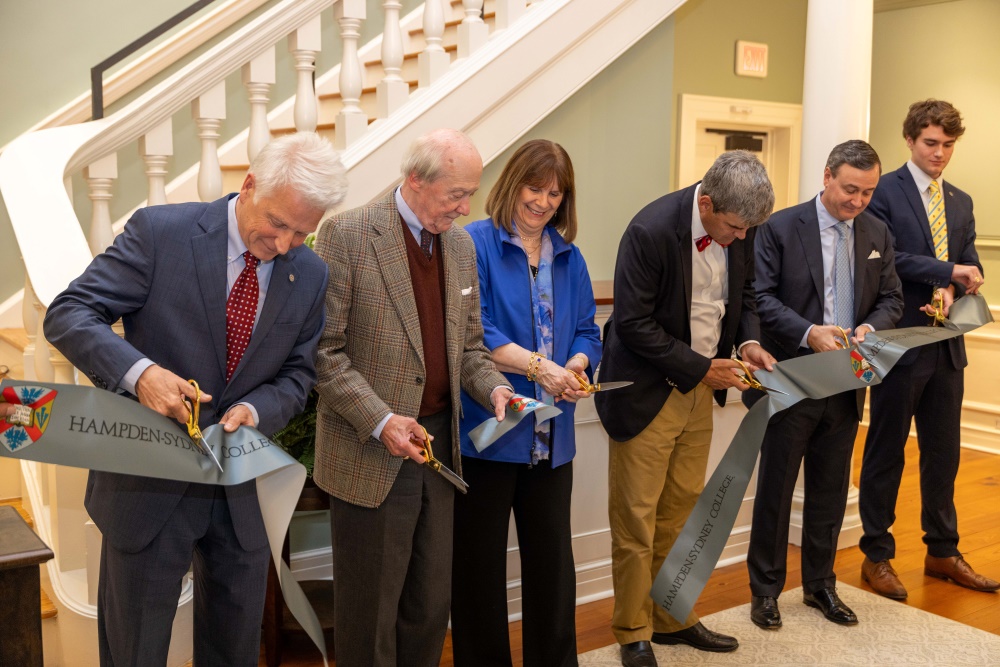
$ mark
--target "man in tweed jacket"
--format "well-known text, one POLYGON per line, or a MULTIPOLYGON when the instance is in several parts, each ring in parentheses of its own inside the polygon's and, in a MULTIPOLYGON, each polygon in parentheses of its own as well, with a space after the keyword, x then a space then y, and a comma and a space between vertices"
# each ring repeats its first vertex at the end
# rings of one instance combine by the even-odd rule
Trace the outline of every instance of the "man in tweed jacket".
POLYGON ((434 456, 460 474, 459 425, 461 387, 502 419, 512 391, 494 365, 483 342, 475 253, 467 232, 451 225, 456 218, 469 213, 469 199, 478 188, 483 166, 480 155, 466 135, 453 130, 437 130, 417 139, 402 162, 403 185, 377 201, 331 218, 321 227, 316 250, 330 267, 326 325, 320 341, 317 365, 319 395, 315 481, 330 494, 333 541, 336 657, 339 667, 394 665, 436 666, 440 659, 449 614, 454 487, 423 464, 419 445, 426 430, 434 439, 434 456))

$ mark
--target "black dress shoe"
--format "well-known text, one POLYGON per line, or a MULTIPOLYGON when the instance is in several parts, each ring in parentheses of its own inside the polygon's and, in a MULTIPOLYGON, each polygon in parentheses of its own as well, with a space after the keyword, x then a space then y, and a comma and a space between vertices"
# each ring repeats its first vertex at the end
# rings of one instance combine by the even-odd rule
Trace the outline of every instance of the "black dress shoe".
POLYGON ((814 594, 804 593, 803 602, 808 606, 820 609, 828 620, 839 624, 854 625, 858 623, 858 619, 852 610, 840 600, 835 588, 831 587, 818 590, 814 594))
POLYGON ((623 667, 658 667, 657 661, 651 647, 649 641, 639 641, 621 645, 621 660, 623 667))
POLYGON ((652 638, 653 643, 669 645, 685 644, 700 650, 715 652, 728 652, 736 650, 739 645, 736 638, 710 631, 698 621, 694 626, 678 631, 670 633, 653 633, 652 638))
POLYGON ((776 598, 769 596, 752 596, 750 617, 754 624, 763 629, 772 630, 780 628, 782 625, 781 617, 776 598))

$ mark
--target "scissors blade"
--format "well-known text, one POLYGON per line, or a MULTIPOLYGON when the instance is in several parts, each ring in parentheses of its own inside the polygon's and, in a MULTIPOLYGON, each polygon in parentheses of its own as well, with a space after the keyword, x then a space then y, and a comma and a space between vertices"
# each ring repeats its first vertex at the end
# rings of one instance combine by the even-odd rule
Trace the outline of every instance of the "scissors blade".
POLYGON ((433 466, 434 471, 435 470, 458 489, 461 493, 466 494, 469 486, 460 476, 436 460, 434 459, 436 465, 433 466))
POLYGON ((771 392, 778 393, 786 395, 788 395, 788 393, 781 390, 775 389, 765 386, 761 384, 760 389, 766 392, 771 392))
POLYGON ((603 382, 592 385, 592 392, 607 391, 627 387, 635 383, 632 381, 613 381, 609 382, 603 382))
POLYGON ((195 441, 204 454, 207 454, 218 469, 220 473, 224 472, 220 462, 207 442, 203 437, 195 441))

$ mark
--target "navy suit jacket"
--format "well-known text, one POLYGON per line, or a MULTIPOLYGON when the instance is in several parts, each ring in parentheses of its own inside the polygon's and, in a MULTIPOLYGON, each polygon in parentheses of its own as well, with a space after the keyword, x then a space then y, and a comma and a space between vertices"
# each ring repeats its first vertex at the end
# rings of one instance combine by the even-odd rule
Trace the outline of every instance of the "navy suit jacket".
MULTIPOLYGON (((779 361, 813 353, 810 348, 799 346, 810 325, 824 323, 824 295, 823 254, 815 198, 806 202, 775 213, 757 234, 755 249, 757 311, 760 319, 761 345, 779 361)), ((894 254, 890 235, 885 223, 862 211, 854 220, 854 296, 855 326, 865 323, 880 331, 894 327, 902 312, 902 299, 899 280, 894 267, 894 254)), ((763 394, 749 390, 744 395, 744 402, 751 404, 763 394)), ((858 393, 858 419, 862 416, 864 393, 862 388, 858 393)))
MULTIPOLYGON (((248 347, 230 381, 226 383, 227 224, 229 196, 210 203, 187 203, 138 209, 107 251, 97 256, 83 274, 51 303, 44 322, 45 337, 99 388, 117 389, 123 376, 136 361, 146 357, 183 378, 193 378, 214 399, 201 407, 200 425, 203 429, 217 422, 234 403, 252 403, 259 415, 258 429, 267 435, 281 428, 302 409, 315 380, 314 362, 316 345, 323 326, 323 304, 327 274, 325 263, 303 246, 276 258, 262 311, 248 347), (124 341, 109 327, 120 318, 125 328, 124 341)), ((92 471, 88 482, 86 508, 106 539, 122 551, 140 551, 158 534, 186 490, 188 483, 92 471)), ((253 481, 225 488, 237 538, 244 549, 258 549, 267 543, 253 481)))
MULTIPOLYGON (((604 327, 604 346, 599 381, 633 380, 631 387, 595 394, 595 404, 602 423, 611 437, 617 441, 629 440, 646 428, 662 407, 673 388, 685 393, 692 390, 708 372, 712 361, 691 349, 690 312, 692 285, 692 241, 691 222, 696 184, 660 198, 643 208, 633 219, 623 234, 616 263, 614 285, 614 312, 604 327)), ((756 228, 749 230, 744 240, 736 240, 728 248, 728 301, 716 358, 729 358, 736 343, 759 339, 758 322, 752 283, 754 272, 753 244, 756 228)), ((726 392, 716 391, 716 400, 723 406, 726 392)))
MULTIPOLYGON (((896 256, 896 270, 902 283, 904 307, 898 327, 923 326, 929 324, 928 316, 918 309, 931 301, 933 288, 949 285, 954 264, 974 265, 983 271, 974 243, 976 237, 972 198, 949 182, 942 182, 942 188, 948 232, 949 262, 941 261, 935 258, 926 209, 908 167, 904 164, 900 169, 883 175, 868 207, 868 211, 886 223, 892 235, 896 256)), ((963 336, 945 341, 954 369, 964 368, 967 363, 963 336)), ((905 365, 914 361, 916 350, 911 350, 896 363, 905 365)), ((956 298, 964 294, 964 288, 956 283, 956 298)))

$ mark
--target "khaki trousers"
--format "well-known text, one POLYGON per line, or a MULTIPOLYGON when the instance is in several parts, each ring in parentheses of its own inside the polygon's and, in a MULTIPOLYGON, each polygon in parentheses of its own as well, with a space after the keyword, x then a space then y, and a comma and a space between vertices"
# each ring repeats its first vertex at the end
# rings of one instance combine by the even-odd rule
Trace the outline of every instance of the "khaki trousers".
POLYGON ((699 384, 685 395, 674 389, 652 422, 637 436, 625 442, 611 441, 609 451, 609 513, 612 542, 612 572, 615 598, 612 629, 620 644, 650 640, 653 632, 674 632, 694 625, 699 620, 693 611, 683 624, 679 624, 650 597, 652 582, 683 527, 703 488, 712 434, 712 391, 707 385, 699 384))

